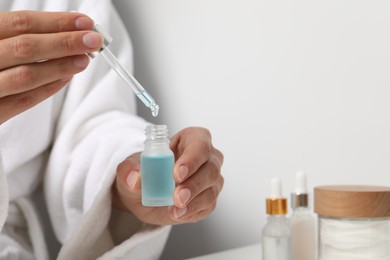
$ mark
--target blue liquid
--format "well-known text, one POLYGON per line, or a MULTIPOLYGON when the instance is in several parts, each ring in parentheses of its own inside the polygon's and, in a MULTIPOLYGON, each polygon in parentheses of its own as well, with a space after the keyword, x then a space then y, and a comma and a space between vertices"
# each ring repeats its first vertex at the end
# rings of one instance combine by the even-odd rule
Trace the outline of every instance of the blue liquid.
POLYGON ((151 109, 151 112, 154 117, 156 117, 157 116, 159 111, 159 107, 156 103, 155 101, 146 90, 143 90, 135 94, 139 97, 139 98, 145 105, 151 109))
POLYGON ((141 172, 142 194, 142 204, 145 206, 166 206, 173 205, 173 193, 175 186, 175 182, 173 178, 173 171, 174 159, 173 155, 163 156, 147 156, 141 155, 141 172))

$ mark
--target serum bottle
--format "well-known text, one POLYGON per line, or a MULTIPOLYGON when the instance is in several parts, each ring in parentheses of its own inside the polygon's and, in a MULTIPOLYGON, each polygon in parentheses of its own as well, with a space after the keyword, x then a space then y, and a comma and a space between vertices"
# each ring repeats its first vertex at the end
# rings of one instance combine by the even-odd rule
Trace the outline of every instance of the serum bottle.
POLYGON ((148 125, 145 130, 146 138, 145 143, 145 148, 140 157, 141 171, 142 205, 147 206, 166 206, 173 205, 173 193, 175 186, 175 182, 173 177, 174 155, 169 147, 168 130, 166 125, 148 125))
POLYGON ((282 197, 282 187, 281 180, 277 178, 271 179, 271 192, 270 196, 266 200, 266 210, 268 215, 267 222, 263 229, 262 236, 262 260, 290 260, 291 248, 291 235, 290 228, 288 224, 286 216, 287 212, 287 199, 282 197))
POLYGON ((296 174, 295 181, 295 188, 294 193, 291 194, 291 206, 293 210, 293 214, 290 218, 290 222, 292 251, 292 260, 312 260, 316 259, 316 234, 315 230, 316 224, 316 220, 309 207, 309 203, 308 199, 309 197, 307 189, 307 177, 305 173, 301 171, 296 174))

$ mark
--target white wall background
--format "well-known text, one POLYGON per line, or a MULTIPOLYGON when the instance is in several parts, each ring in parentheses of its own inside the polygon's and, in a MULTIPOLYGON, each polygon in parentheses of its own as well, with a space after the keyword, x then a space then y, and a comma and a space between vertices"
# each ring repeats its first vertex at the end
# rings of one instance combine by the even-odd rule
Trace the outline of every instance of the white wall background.
POLYGON ((293 188, 293 177, 300 168, 309 174, 309 188, 326 184, 373 184, 390 185, 390 26, 390 1, 343 1, 337 0, 317 1, 209 0, 114 0, 132 37, 135 53, 135 76, 156 99, 161 107, 160 117, 155 121, 141 104, 139 112, 154 122, 167 124, 173 132, 190 125, 199 125, 209 128, 214 136, 214 144, 226 154, 223 170, 225 186, 215 213, 208 219, 199 223, 175 227, 164 254, 164 259, 179 259, 259 242, 266 216, 264 202, 269 190, 269 180, 277 175, 284 181, 284 192, 287 196, 293 188))

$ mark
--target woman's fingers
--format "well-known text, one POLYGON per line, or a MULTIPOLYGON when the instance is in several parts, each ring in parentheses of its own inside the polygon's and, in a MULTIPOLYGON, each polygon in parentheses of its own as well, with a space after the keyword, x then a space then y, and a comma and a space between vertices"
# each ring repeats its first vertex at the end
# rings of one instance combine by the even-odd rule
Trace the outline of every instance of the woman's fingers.
POLYGON ((46 99, 56 93, 69 82, 71 78, 65 78, 48 84, 44 85, 32 90, 14 95, 11 95, 6 97, 0 98, 0 124, 6 121, 16 115, 32 107, 46 99))
POLYGON ((64 78, 68 78, 80 72, 86 68, 89 62, 89 58, 85 55, 79 55, 75 56, 35 63, 14 67, 0 72, 0 98, 3 97, 20 93, 31 90, 38 87, 64 78))
POLYGON ((197 173, 192 176, 180 185, 176 187, 174 194, 174 199, 175 205, 170 212, 171 218, 176 219, 180 219, 181 221, 194 222, 201 220, 203 215, 206 216, 205 214, 200 214, 201 212, 206 213, 206 212, 210 213, 215 207, 217 199, 224 183, 224 179, 220 173, 219 166, 219 159, 215 156, 210 158, 209 162, 205 164, 199 169, 197 173))
POLYGON ((211 135, 207 129, 194 127, 192 128, 188 128, 181 131, 172 138, 171 143, 171 148, 174 152, 177 159, 175 163, 174 170, 174 178, 179 184, 194 174, 208 159, 212 151, 211 139, 211 135))
POLYGON ((77 31, 75 32, 64 32, 52 34, 27 34, 5 39, 0 42, 0 69, 1 70, 11 67, 23 64, 33 63, 38 61, 47 60, 87 53, 97 50, 102 46, 103 39, 100 33, 88 31, 77 31))
POLYGON ((93 20, 84 14, 69 12, 56 12, 20 11, 16 12, 0 13, 0 124, 14 116, 28 109, 49 97, 67 84, 66 79, 70 78, 75 74, 85 69, 88 64, 88 59, 85 54, 97 50, 102 47, 103 39, 99 33, 90 31, 93 27, 93 20))
POLYGON ((168 208, 168 213, 175 224, 184 223, 194 223, 202 220, 206 218, 215 210, 217 203, 218 196, 221 191, 223 187, 224 181, 222 175, 218 181, 218 184, 214 186, 207 189, 201 193, 192 200, 183 208, 179 208, 174 206, 168 208))
POLYGON ((175 219, 179 219, 183 218, 187 219, 192 216, 195 215, 200 212, 210 208, 214 210, 216 203, 220 190, 219 186, 214 186, 207 189, 201 193, 192 200, 184 207, 174 207, 173 210, 173 216, 175 219))
POLYGON ((84 14, 73 12, 51 12, 29 11, 18 11, 16 12, 0 12, 0 39, 8 38, 23 34, 55 33, 59 32, 81 30, 91 30, 94 24, 93 20, 84 14))
POLYGON ((220 171, 219 160, 213 156, 210 160, 201 167, 198 171, 185 181, 175 188, 173 199, 174 197, 175 206, 179 207, 183 207, 193 198, 205 190, 215 185, 218 181, 221 176, 220 171))

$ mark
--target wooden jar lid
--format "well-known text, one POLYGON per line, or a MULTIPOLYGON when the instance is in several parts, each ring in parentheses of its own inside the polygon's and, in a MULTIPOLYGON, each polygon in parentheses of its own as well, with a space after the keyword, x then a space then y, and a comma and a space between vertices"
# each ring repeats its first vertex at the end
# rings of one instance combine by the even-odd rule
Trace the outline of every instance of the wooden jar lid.
POLYGON ((390 187, 376 186, 361 186, 336 185, 332 186, 320 186, 314 188, 314 210, 318 215, 327 217, 348 218, 367 218, 390 217, 390 187))

